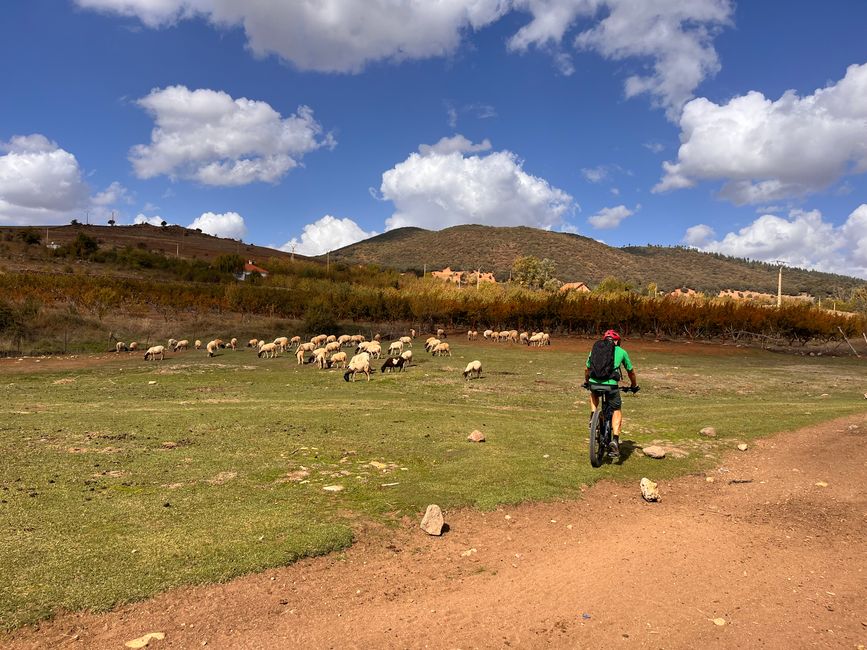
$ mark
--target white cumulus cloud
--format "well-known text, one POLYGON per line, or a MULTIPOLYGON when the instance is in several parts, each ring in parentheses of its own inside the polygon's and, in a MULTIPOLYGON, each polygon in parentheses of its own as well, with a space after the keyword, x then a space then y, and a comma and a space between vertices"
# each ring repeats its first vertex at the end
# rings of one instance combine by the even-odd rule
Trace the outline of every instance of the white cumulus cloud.
POLYGON ((140 213, 134 218, 133 223, 136 224, 148 224, 154 226, 160 226, 164 220, 162 217, 157 215, 149 216, 140 213))
POLYGON ((453 55, 469 32, 477 31, 515 12, 530 18, 508 41, 508 49, 521 53, 533 46, 551 54, 556 68, 565 76, 575 71, 572 49, 593 51, 611 60, 650 59, 650 72, 629 76, 624 87, 628 97, 647 92, 675 120, 680 108, 701 81, 719 70, 718 58, 711 42, 719 30, 730 24, 733 8, 731 0, 490 0, 368 0, 362 1, 332 0, 303 1, 270 0, 75 0, 80 7, 139 18, 146 26, 157 28, 196 16, 219 28, 238 27, 244 30, 249 48, 258 56, 274 54, 305 71, 357 73, 374 61, 400 61, 453 55))
POLYGON ((303 255, 314 256, 326 253, 374 236, 377 232, 365 232, 354 220, 347 218, 340 219, 330 215, 325 216, 310 224, 304 226, 300 239, 294 237, 280 248, 285 251, 293 251, 303 255))
POLYGON ((235 186, 258 182, 275 182, 299 164, 304 155, 323 146, 334 146, 334 140, 313 117, 313 111, 305 106, 299 107, 296 113, 284 118, 266 102, 242 98, 234 99, 225 92, 206 89, 191 90, 183 86, 173 86, 156 90, 137 102, 156 120, 150 143, 137 145, 130 150, 130 159, 137 176, 145 179, 161 175, 198 181, 206 185, 235 186))
POLYGON ((198 217, 187 227, 190 229, 200 229, 205 233, 219 237, 243 240, 247 233, 247 228, 244 220, 242 216, 235 212, 229 212, 217 214, 210 212, 205 212, 198 217))
POLYGON ((687 231, 684 241, 704 250, 733 256, 766 261, 783 261, 788 265, 815 269, 867 278, 867 204, 860 204, 839 227, 826 220, 818 210, 791 210, 787 218, 764 214, 744 228, 726 234, 722 239, 714 240, 712 230, 703 225, 694 226, 687 231))
POLYGON ((521 225, 548 228, 564 225, 564 217, 575 205, 571 196, 542 179, 524 172, 522 163, 514 153, 507 151, 493 152, 483 156, 475 155, 464 156, 464 152, 478 151, 479 144, 472 148, 429 147, 423 145, 418 153, 413 153, 405 160, 383 174, 380 190, 381 199, 394 202, 395 212, 386 221, 386 229, 410 226, 438 229, 460 224, 521 225))
POLYGON ((867 172, 867 64, 850 66, 843 79, 802 98, 790 89, 774 102, 757 91, 734 98, 724 105, 718 105, 705 98, 694 99, 685 106, 680 122, 681 142, 677 161, 662 164, 665 174, 653 191, 658 192, 690 187, 703 180, 724 180, 720 196, 737 204, 762 203, 815 192, 826 188, 847 174, 857 174, 867 172))
MULTIPOLYGON (((602 209, 594 215, 588 218, 588 222, 595 228, 600 229, 612 229, 618 227, 624 219, 634 214, 634 211, 621 204, 613 207, 607 207, 602 209)), ((637 205, 636 210, 641 207, 637 205)))
POLYGON ((110 184, 106 189, 98 193, 91 198, 91 203, 95 206, 102 206, 102 207, 114 205, 121 203, 131 204, 133 200, 132 196, 128 189, 116 181, 110 184))

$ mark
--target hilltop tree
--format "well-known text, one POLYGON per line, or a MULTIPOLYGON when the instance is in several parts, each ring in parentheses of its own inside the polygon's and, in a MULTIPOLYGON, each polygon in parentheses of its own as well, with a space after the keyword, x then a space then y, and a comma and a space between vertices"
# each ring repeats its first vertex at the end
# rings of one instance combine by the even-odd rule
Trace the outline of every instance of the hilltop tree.
POLYGON ((534 256, 523 256, 516 259, 512 268, 512 281, 522 286, 534 289, 556 289, 555 284, 559 283, 555 276, 555 263, 551 260, 547 258, 541 260, 534 256))

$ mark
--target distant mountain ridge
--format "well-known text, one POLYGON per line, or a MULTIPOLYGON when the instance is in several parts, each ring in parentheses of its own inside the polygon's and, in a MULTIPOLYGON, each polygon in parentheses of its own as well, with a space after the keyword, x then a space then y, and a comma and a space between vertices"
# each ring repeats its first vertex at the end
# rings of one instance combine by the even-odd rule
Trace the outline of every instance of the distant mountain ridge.
MULTIPOLYGON (((445 268, 491 272, 501 281, 507 280, 516 257, 530 255, 555 261, 557 278, 565 282, 582 281, 593 287, 610 275, 640 288, 654 281, 665 292, 681 287, 715 293, 723 289, 746 290, 776 293, 778 266, 679 247, 647 246, 612 247, 584 236, 525 227, 501 227, 474 225, 461 225, 434 231, 413 227, 400 228, 330 252, 330 262, 377 265, 407 271, 437 270, 445 268)), ((853 277, 786 267, 783 271, 783 293, 788 294, 808 293, 818 297, 828 297, 839 289, 849 290, 865 282, 853 277)))

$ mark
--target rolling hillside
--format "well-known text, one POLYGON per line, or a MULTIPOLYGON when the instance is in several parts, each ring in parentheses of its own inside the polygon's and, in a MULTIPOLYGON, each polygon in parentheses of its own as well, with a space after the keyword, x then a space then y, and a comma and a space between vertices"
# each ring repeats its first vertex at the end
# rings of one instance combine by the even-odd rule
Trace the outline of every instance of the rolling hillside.
MULTIPOLYGON (((373 264, 405 270, 438 270, 448 266, 454 269, 493 272, 498 280, 506 280, 515 259, 524 254, 555 261, 558 278, 565 282, 582 281, 594 286, 610 275, 639 287, 655 282, 662 291, 686 286, 701 291, 715 292, 724 289, 776 292, 778 268, 769 264, 754 262, 682 248, 650 246, 615 248, 579 235, 552 232, 526 227, 498 227, 467 225, 432 231, 416 228, 401 228, 331 252, 331 261, 361 264, 373 264)), ((820 297, 832 295, 839 287, 847 291, 865 282, 856 278, 819 272, 786 268, 784 272, 784 294, 808 293, 820 297)))

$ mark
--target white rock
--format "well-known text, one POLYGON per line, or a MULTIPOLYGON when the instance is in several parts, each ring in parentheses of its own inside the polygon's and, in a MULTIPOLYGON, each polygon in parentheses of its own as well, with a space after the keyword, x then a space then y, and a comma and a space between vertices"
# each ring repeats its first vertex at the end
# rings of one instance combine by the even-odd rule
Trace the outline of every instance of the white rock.
POLYGON ((715 437, 717 433, 715 428, 711 426, 708 426, 701 429, 699 433, 703 436, 710 437, 715 437))
POLYGON ((331 492, 339 492, 344 490, 344 486, 340 485, 331 485, 323 487, 323 490, 331 492))
POLYGON ((486 438, 483 432, 477 430, 473 430, 467 438, 468 441, 473 442, 485 442, 486 438))
POLYGON ((420 526, 427 534, 437 536, 441 535, 444 524, 444 518, 440 507, 435 504, 431 504, 427 508, 421 523, 420 526))
POLYGON ((737 445, 737 449, 741 451, 745 451, 748 449, 748 445, 744 443, 741 443, 737 445))
POLYGON ((666 452, 664 448, 660 446, 656 445, 652 445, 647 447, 643 448, 643 452, 645 456, 656 459, 662 459, 666 457, 666 452))
POLYGON ((646 477, 641 479, 640 486, 642 496, 646 501, 651 502, 659 501, 660 497, 657 484, 646 477))

